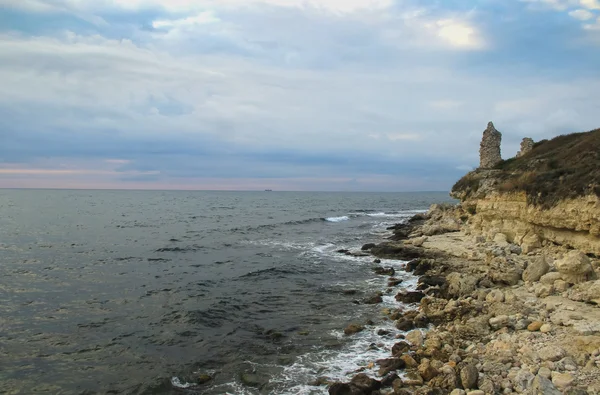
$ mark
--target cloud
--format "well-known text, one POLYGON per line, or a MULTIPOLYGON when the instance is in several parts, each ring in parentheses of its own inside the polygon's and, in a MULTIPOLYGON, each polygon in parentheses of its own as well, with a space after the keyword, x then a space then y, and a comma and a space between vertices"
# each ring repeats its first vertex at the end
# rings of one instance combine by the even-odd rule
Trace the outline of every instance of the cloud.
POLYGON ((152 26, 157 29, 166 28, 181 27, 199 25, 214 23, 221 21, 216 17, 214 13, 210 11, 206 11, 196 15, 180 19, 172 20, 157 20, 152 22, 152 26))
POLYGON ((503 153, 514 154, 522 137, 546 138, 558 133, 587 130, 597 126, 600 55, 595 42, 588 39, 596 25, 588 18, 589 32, 569 11, 597 11, 577 2, 545 2, 544 12, 528 10, 532 3, 480 3, 475 7, 430 1, 277 1, 273 0, 229 1, 18 1, 0 1, 0 80, 0 138, 4 147, 0 156, 0 186, 41 184, 45 170, 56 185, 89 185, 92 178, 98 185, 115 186, 232 188, 259 185, 274 189, 359 189, 374 190, 447 189, 465 170, 477 164, 479 140, 487 122, 492 119, 504 135, 503 153))
POLYGON ((570 10, 569 15, 576 19, 578 19, 584 21, 591 19, 595 16, 594 15, 593 13, 587 10, 583 9, 576 9, 578 10, 571 11, 570 10))
POLYGON ((598 0, 580 0, 580 5, 590 10, 600 10, 600 1, 598 0))

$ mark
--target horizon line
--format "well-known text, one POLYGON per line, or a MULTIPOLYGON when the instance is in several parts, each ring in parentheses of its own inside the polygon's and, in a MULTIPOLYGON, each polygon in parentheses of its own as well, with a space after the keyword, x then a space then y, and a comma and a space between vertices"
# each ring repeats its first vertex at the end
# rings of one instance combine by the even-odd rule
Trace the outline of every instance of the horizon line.
POLYGON ((319 192, 342 193, 450 193, 446 190, 420 190, 398 191, 378 191, 356 190, 352 191, 342 190, 277 190, 273 189, 268 191, 264 189, 243 189, 238 190, 234 189, 155 189, 133 188, 71 188, 49 187, 0 187, 0 190, 54 190, 77 191, 161 191, 166 192, 170 191, 177 192, 319 192))

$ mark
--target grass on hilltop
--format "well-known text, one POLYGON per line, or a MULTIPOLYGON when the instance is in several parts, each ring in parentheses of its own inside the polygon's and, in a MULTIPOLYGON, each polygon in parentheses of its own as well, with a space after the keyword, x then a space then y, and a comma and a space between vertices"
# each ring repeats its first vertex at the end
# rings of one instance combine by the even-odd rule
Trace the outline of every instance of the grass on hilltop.
MULTIPOLYGON (((558 136, 550 140, 543 140, 535 143, 532 151, 521 157, 504 160, 496 166, 497 188, 503 192, 525 192, 529 204, 546 208, 554 207, 561 200, 593 194, 600 196, 600 128, 584 133, 576 133, 558 136)), ((468 174, 456 183, 452 190, 464 192, 467 198, 478 191, 480 179, 477 171, 468 174)))

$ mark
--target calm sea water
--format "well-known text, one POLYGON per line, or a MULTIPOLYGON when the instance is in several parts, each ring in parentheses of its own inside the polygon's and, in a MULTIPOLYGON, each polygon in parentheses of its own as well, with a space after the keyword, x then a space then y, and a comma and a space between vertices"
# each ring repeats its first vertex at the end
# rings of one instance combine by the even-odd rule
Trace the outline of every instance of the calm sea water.
MULTIPOLYGON (((383 305, 356 304, 357 300, 386 287, 386 278, 373 275, 371 257, 350 257, 334 252, 342 248, 359 249, 363 243, 380 241, 388 234, 386 228, 437 202, 450 201, 446 193, 324 193, 0 190, 0 394, 168 394, 172 393, 229 394, 325 394, 325 388, 307 385, 318 376, 342 379, 374 359, 387 354, 395 332, 384 338, 375 334, 381 327, 394 328, 380 317, 382 307, 395 305, 392 292, 384 297, 383 305), (356 336, 344 338, 342 330, 348 323, 372 318, 377 325, 356 336), (203 373, 214 377, 209 383, 194 388, 203 373)), ((401 262, 384 261, 383 265, 400 267, 401 262)), ((403 287, 415 283, 408 275, 403 287)))

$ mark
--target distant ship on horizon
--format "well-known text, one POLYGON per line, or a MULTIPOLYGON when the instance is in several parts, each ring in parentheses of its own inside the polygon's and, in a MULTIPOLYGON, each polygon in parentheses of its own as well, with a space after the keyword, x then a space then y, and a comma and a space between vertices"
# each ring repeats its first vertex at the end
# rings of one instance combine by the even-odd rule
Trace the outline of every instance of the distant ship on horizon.
POLYGON ((271 192, 274 190, 270 189, 265 189, 266 192, 271 192))

